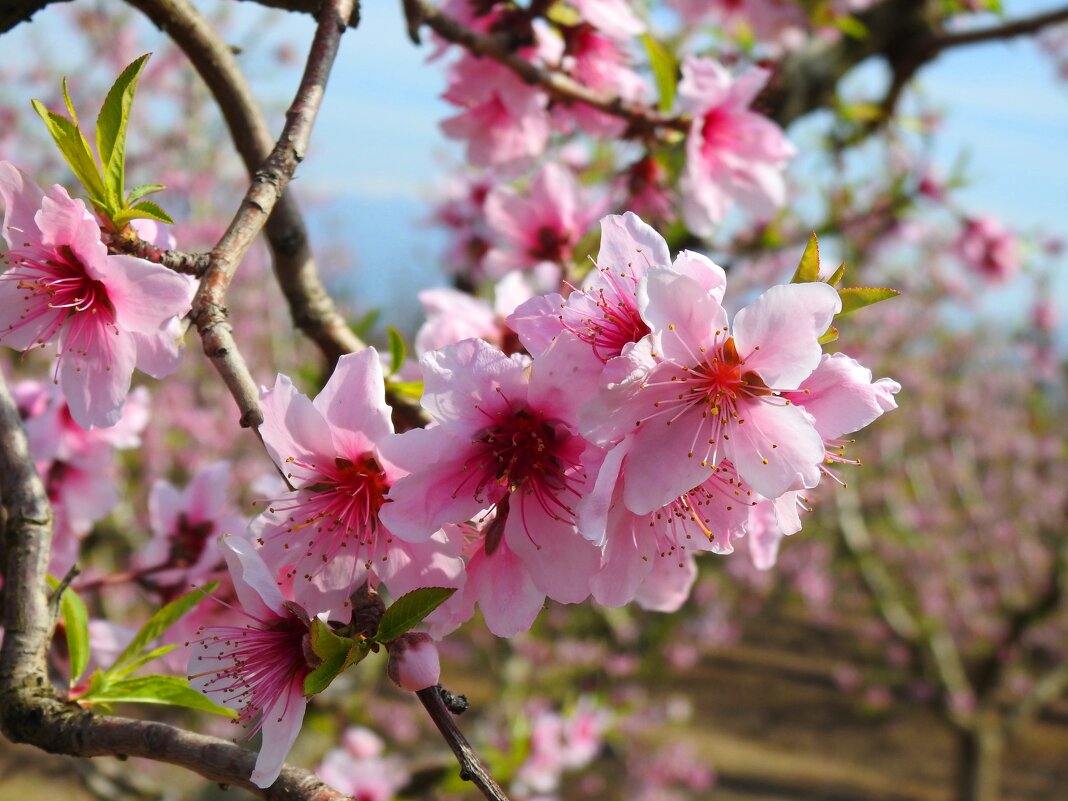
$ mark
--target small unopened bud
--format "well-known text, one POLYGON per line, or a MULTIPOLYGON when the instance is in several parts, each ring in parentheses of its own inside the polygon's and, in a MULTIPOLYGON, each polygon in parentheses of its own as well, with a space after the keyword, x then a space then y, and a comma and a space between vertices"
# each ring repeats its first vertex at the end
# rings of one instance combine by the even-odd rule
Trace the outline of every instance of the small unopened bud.
POLYGON ((403 689, 415 692, 435 685, 439 682, 440 672, 440 665, 438 653, 431 637, 424 633, 407 633, 388 644, 389 656, 387 667, 387 674, 393 682, 403 689))

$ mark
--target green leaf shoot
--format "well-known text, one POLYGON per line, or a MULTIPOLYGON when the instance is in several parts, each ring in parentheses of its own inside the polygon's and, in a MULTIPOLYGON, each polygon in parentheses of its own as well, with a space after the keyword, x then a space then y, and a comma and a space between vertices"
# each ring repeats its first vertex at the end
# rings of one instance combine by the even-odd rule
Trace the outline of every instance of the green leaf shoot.
POLYGON ((398 598, 384 613, 374 640, 381 643, 388 643, 410 630, 454 594, 456 588, 418 588, 398 598))

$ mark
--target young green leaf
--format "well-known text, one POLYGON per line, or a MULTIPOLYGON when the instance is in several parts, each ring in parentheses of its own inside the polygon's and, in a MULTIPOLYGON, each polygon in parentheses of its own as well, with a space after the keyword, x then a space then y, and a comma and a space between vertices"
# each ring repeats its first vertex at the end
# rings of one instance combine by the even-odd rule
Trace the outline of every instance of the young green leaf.
POLYGON ((144 624, 107 672, 112 675, 139 659, 147 646, 158 638, 170 627, 215 589, 218 583, 213 581, 201 588, 196 589, 176 599, 159 610, 144 624))
POLYGON ((304 695, 309 696, 324 691, 339 673, 362 660, 370 650, 365 643, 337 635, 329 626, 317 618, 313 618, 311 626, 311 646, 313 651, 323 662, 304 679, 304 695))
POLYGON ((887 288, 852 287, 838 289, 842 302, 842 309, 838 316, 850 313, 859 309, 900 295, 899 291, 887 288))
POLYGON ((819 259, 818 240, 816 234, 812 232, 797 268, 790 283, 798 283, 815 282, 819 280, 819 259))
POLYGON ((31 100, 32 106, 44 122, 65 160, 74 174, 86 189, 92 202, 106 211, 108 207, 108 198, 100 172, 87 142, 78 127, 69 120, 49 110, 39 100, 31 100))
POLYGON ((124 193, 124 176, 126 136, 132 102, 140 74, 151 54, 144 54, 126 67, 109 90, 97 119, 96 132, 97 149, 104 172, 104 180, 108 195, 116 210, 122 207, 124 193))
POLYGON ((161 191, 165 189, 165 185, 157 183, 148 183, 139 185, 131 189, 125 200, 125 206, 129 207, 145 196, 161 191))
POLYGON ((406 355, 406 347, 402 336, 394 327, 389 326, 387 330, 391 357, 390 374, 393 375, 399 372, 403 366, 406 355))
POLYGON ((398 598, 384 613, 374 640, 381 643, 388 643, 410 630, 454 594, 456 588, 418 588, 398 598))
POLYGON ((118 228, 133 219, 150 219, 169 224, 174 224, 173 220, 162 208, 150 201, 144 200, 129 208, 124 209, 114 214, 112 219, 118 228))
MULTIPOLYGON (((84 603, 69 586, 63 593, 60 603, 60 609, 64 624, 66 641, 70 663, 70 686, 74 686, 87 667, 90 654, 90 648, 88 634, 88 613, 84 603)), ((48 583, 53 592, 59 585, 59 581, 49 576, 48 583)))
POLYGON ((233 718, 238 717, 235 711, 215 703, 199 692, 190 687, 187 679, 183 677, 160 675, 151 675, 142 677, 127 678, 101 684, 77 699, 81 705, 125 703, 161 704, 185 707, 233 718))
POLYGON ((659 99, 659 110, 665 113, 669 112, 673 106, 677 88, 677 78, 678 64, 674 55, 658 41, 648 34, 643 34, 641 38, 646 50, 658 89, 659 99))
POLYGON ((402 397, 417 401, 421 399, 424 389, 424 383, 421 381, 413 381, 401 382, 387 381, 386 384, 387 391, 396 395, 402 397))
POLYGON ((119 669, 109 671, 108 676, 113 679, 120 679, 127 676, 145 664, 168 654, 180 647, 176 644, 167 644, 154 649, 143 654, 119 669))
POLYGON ((67 111, 74 126, 80 128, 78 117, 73 103, 68 90, 68 85, 66 77, 63 77, 61 85, 62 87, 62 93, 67 111))
POLYGON ((836 287, 841 283, 844 278, 846 264, 843 261, 837 269, 828 280, 829 285, 836 287))
POLYGON ((836 341, 839 336, 839 330, 833 325, 828 328, 828 330, 819 338, 818 343, 821 345, 836 341))

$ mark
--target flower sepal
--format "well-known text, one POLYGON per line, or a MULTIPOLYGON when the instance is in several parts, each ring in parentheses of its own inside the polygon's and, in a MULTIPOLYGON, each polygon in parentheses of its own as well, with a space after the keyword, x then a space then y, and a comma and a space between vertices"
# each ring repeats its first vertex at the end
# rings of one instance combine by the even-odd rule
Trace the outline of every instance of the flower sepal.
POLYGON ((338 635, 330 626, 318 618, 313 618, 306 639, 305 651, 309 658, 309 665, 315 668, 305 677, 303 688, 305 696, 315 695, 323 691, 340 673, 363 660, 371 650, 369 642, 338 635), (312 657, 318 661, 317 665, 313 664, 312 657))

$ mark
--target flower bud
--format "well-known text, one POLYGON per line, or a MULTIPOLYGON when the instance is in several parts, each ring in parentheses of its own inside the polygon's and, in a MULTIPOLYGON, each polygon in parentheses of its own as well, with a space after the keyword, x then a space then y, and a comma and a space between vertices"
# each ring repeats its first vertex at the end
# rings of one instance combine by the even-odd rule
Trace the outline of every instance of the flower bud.
POLYGON ((388 645, 389 653, 387 672, 391 680, 401 688, 414 692, 436 685, 439 681, 440 667, 438 652, 430 636, 424 633, 408 633, 399 637, 388 645))

